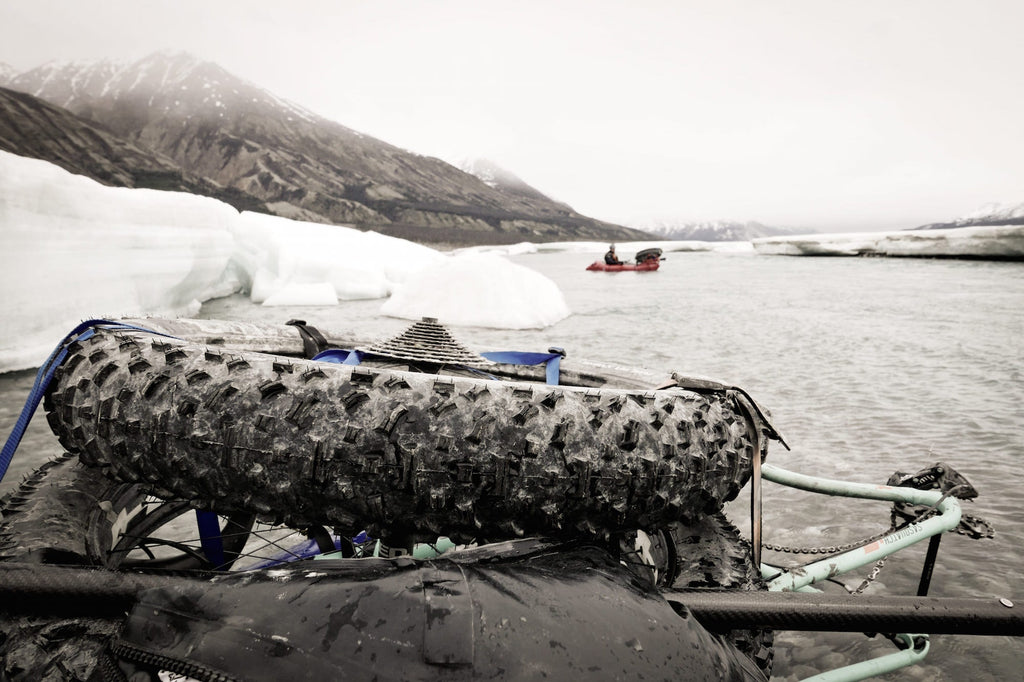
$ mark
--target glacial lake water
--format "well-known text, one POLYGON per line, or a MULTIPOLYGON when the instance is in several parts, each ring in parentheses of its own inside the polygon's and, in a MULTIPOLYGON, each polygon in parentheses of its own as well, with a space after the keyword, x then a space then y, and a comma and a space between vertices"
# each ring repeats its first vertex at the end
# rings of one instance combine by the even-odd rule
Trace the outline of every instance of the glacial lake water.
MULTIPOLYGON (((558 284, 574 314, 544 330, 513 331, 463 327, 451 331, 472 350, 541 350, 560 345, 573 357, 712 378, 742 386, 765 407, 792 448, 789 452, 773 442, 768 461, 788 470, 843 480, 883 484, 894 471, 912 473, 940 461, 950 465, 971 481, 980 494, 963 511, 985 518, 995 529, 995 538, 976 540, 948 533, 943 540, 929 595, 944 597, 1010 597, 1024 607, 1024 487, 1021 483, 1024 443, 1024 264, 920 259, 769 257, 745 253, 669 253, 656 273, 596 273, 583 270, 590 257, 565 251, 514 256, 514 261, 542 272, 558 284)), ((810 495, 766 483, 764 491, 764 541, 793 546, 831 546, 856 540, 889 527, 887 504, 810 495)), ((1024 638, 937 635, 923 664, 888 675, 887 680, 1021 680, 1024 638)), ((293 317, 366 339, 386 338, 404 329, 411 322, 379 315, 380 300, 349 302, 326 308, 264 308, 237 296, 205 303, 202 317, 283 322, 293 317)), ((782 632, 777 634, 774 679, 791 680, 895 650, 886 640, 861 635, 782 632)), ((891 557, 866 594, 915 594, 926 542, 891 557)), ((9 490, 20 477, 60 450, 42 415, 37 415, 0 491, 9 490)), ((31 371, 0 375, 0 430, 9 433, 35 376, 31 371)), ((746 491, 727 509, 741 531, 749 529, 746 491)), ((765 559, 791 563, 794 557, 767 553, 765 559)), ((869 570, 845 580, 856 586, 869 570)))

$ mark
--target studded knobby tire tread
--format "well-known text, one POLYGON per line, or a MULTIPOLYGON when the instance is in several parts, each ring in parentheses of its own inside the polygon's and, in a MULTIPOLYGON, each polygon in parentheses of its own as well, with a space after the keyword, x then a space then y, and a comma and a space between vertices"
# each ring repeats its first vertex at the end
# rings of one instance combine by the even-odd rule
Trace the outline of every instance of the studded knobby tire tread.
MULTIPOLYGON (((676 589, 731 589, 750 590, 765 589, 765 585, 753 562, 750 545, 721 511, 690 520, 670 523, 662 528, 672 546, 674 558, 672 574, 664 576, 660 584, 676 589)), ((770 630, 732 630, 721 634, 725 640, 753 661, 766 676, 770 676, 774 657, 774 632, 770 630)))
POLYGON ((45 463, 22 481, 18 488, 7 494, 0 502, 0 562, 9 561, 66 564, 90 564, 90 560, 83 519, 94 511, 102 493, 111 485, 100 470, 82 466, 72 454, 66 453, 60 457, 45 463))
POLYGON ((183 498, 205 508, 250 510, 295 525, 321 523, 350 528, 404 528, 465 538, 490 538, 553 532, 602 532, 610 528, 647 527, 712 509, 735 497, 748 478, 753 454, 753 425, 730 395, 704 395, 678 389, 645 391, 581 389, 335 365, 256 353, 230 352, 142 333, 99 330, 92 338, 74 343, 47 396, 48 421, 64 446, 90 464, 105 466, 121 480, 146 482, 158 496, 183 498))
MULTIPOLYGON (((89 564, 86 547, 86 521, 100 494, 109 484, 98 471, 84 467, 70 454, 45 464, 0 501, 0 570, 5 561, 37 563, 89 564)), ((57 680, 78 681, 94 679, 108 641, 120 629, 120 619, 94 617, 54 617, 43 614, 3 613, 0 617, 0 679, 15 681, 57 680)))

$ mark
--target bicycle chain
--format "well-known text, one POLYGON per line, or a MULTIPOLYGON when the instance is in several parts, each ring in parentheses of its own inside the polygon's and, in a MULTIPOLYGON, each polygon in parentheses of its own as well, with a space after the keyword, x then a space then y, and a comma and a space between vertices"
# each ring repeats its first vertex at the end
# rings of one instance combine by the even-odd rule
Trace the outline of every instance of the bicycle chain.
POLYGON ((801 554, 817 554, 830 555, 840 553, 863 546, 880 539, 891 533, 896 528, 894 524, 887 530, 881 533, 874 535, 862 540, 850 543, 825 547, 793 547, 768 543, 762 543, 763 548, 784 553, 801 554))
MULTIPOLYGON (((901 528, 921 522, 938 513, 938 505, 949 495, 948 491, 936 502, 926 507, 913 518, 900 525, 896 524, 895 519, 887 530, 860 541, 839 545, 824 547, 792 547, 767 543, 762 543, 763 548, 784 553, 805 554, 820 554, 829 555, 843 552, 863 546, 880 539, 901 528)), ((959 526, 949 531, 970 536, 970 532, 959 526)), ((980 523, 988 524, 980 519, 980 523)))
MULTIPOLYGON (((771 550, 785 553, 802 554, 820 554, 829 555, 836 554, 867 545, 888 535, 900 527, 894 520, 889 529, 860 541, 846 544, 824 547, 792 547, 767 543, 762 543, 762 547, 771 550)), ((887 557, 882 557, 874 565, 871 571, 856 589, 852 589, 847 585, 838 581, 850 594, 861 594, 876 580, 886 561, 887 557)), ((939 501, 919 513, 913 520, 903 524, 903 528, 912 523, 918 523, 939 512, 937 508, 939 501)), ((957 527, 956 531, 966 534, 957 527)), ((946 495, 939 500, 945 499, 946 495)))
MULTIPOLYGON (((883 537, 896 529, 894 524, 889 530, 875 535, 859 542, 850 543, 843 545, 815 548, 807 547, 799 548, 765 543, 761 546, 767 549, 781 552, 799 554, 835 554, 866 545, 883 537)), ((877 578, 886 561, 886 557, 882 557, 874 565, 871 571, 858 587, 854 589, 839 581, 835 581, 851 594, 862 594, 877 578)))

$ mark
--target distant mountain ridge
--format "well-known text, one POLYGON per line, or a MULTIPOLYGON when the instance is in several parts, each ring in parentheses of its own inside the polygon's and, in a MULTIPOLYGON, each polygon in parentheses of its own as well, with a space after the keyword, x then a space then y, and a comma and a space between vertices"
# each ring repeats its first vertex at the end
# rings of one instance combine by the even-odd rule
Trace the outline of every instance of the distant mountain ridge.
POLYGON ((676 240, 711 241, 749 241, 756 238, 791 234, 793 230, 771 227, 752 221, 742 222, 734 221, 702 221, 694 222, 666 220, 654 220, 635 225, 640 229, 665 239, 676 240))
MULTIPOLYGON (((512 175, 496 173, 493 185, 438 159, 409 152, 326 119, 227 72, 219 66, 181 53, 160 52, 128 65, 107 61, 87 63, 52 63, 0 80, 0 85, 32 95, 65 110, 112 137, 103 142, 74 135, 74 143, 88 146, 78 157, 104 156, 103 144, 140 151, 177 167, 183 178, 193 178, 245 198, 269 212, 289 218, 350 225, 419 240, 461 243, 497 243, 583 239, 641 239, 649 236, 640 231, 583 216, 563 203, 553 201, 512 175)), ((118 156, 122 169, 104 169, 109 184, 124 184, 125 177, 137 175, 135 164, 153 164, 131 155, 118 156)), ((38 145, 22 152, 57 162, 53 148, 38 145)), ((8 129, 5 148, 26 146, 8 129)), ((28 116, 25 101, 21 101, 19 116, 28 116)))
POLYGON ((928 224, 914 229, 946 229, 959 227, 992 226, 1018 224, 1024 223, 1024 202, 1011 204, 989 203, 966 215, 949 222, 928 224))

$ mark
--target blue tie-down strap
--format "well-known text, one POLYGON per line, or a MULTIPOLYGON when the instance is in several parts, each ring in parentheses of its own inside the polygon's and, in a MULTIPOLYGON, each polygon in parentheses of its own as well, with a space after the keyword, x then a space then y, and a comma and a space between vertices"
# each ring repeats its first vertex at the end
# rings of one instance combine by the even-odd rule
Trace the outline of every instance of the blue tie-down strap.
POLYGON ((67 356, 69 345, 73 342, 87 339, 92 336, 96 327, 142 331, 173 338, 169 335, 129 324, 100 319, 91 319, 80 323, 61 341, 39 369, 29 395, 16 423, 6 441, 0 454, 0 481, 4 478, 14 454, 18 447, 27 428, 57 369, 67 356))
POLYGON ((200 535, 201 548, 207 559, 216 569, 225 565, 225 556, 219 518, 216 513, 196 509, 196 516, 197 525, 200 535))
POLYGON ((328 349, 317 354, 311 359, 314 361, 320 361, 346 365, 360 365, 363 355, 361 351, 354 350, 334 349, 328 349))
POLYGON ((564 356, 564 352, 545 353, 510 351, 498 351, 494 352, 487 352, 480 354, 486 359, 496 363, 520 365, 533 365, 546 364, 546 383, 550 385, 559 385, 560 360, 564 356))

